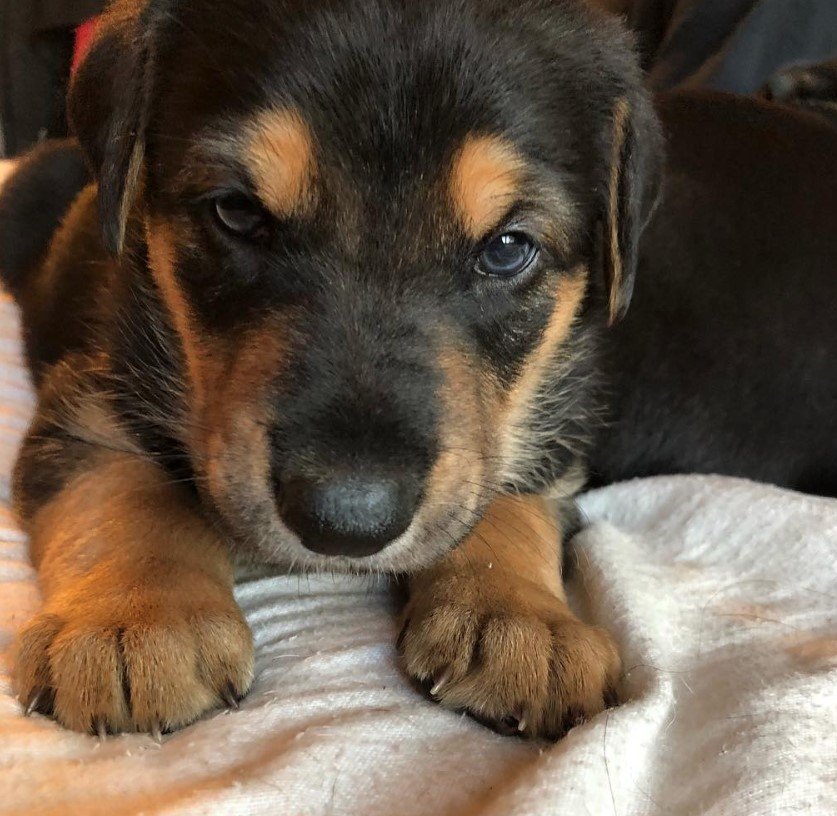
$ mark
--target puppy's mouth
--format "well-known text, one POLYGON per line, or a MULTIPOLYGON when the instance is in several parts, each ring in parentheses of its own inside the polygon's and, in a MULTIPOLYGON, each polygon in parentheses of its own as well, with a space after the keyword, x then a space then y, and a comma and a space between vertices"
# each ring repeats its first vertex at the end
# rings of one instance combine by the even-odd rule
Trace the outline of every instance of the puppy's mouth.
POLYGON ((466 481, 457 489, 444 494, 411 494, 412 488, 396 482, 369 482, 357 476, 333 483, 292 485, 283 495, 254 501, 252 491, 244 489, 250 500, 237 502, 234 494, 241 495, 234 485, 230 494, 206 496, 205 504, 220 531, 230 543, 235 557, 245 563, 261 563, 292 571, 338 573, 410 574, 432 566, 467 538, 493 497, 493 492, 474 490, 472 483, 466 481))
MULTIPOLYGON (((410 573, 431 566, 463 541, 479 520, 493 493, 489 488, 475 489, 481 478, 478 471, 454 471, 444 454, 424 477, 410 470, 330 469, 272 479, 262 501, 253 501, 252 484, 225 485, 233 491, 220 500, 210 499, 242 557, 302 571, 357 573, 410 573), (250 496, 250 500, 236 501, 233 493, 250 496)), ((461 454, 454 460, 461 465, 461 454)))

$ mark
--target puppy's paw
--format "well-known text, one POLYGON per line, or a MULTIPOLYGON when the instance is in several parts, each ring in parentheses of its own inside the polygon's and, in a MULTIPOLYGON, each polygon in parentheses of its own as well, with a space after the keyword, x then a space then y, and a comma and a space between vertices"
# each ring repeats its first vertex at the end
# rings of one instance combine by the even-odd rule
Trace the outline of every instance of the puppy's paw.
POLYGON ((431 583, 411 599, 399 644, 406 673, 430 689, 431 696, 450 709, 465 710, 485 724, 503 733, 557 739, 573 726, 593 716, 615 701, 614 688, 622 666, 612 638, 603 630, 585 624, 572 615, 562 601, 535 585, 517 583, 513 590, 501 590, 459 577, 431 583))
POLYGON ((35 710, 53 714, 59 722, 73 730, 100 734, 137 730, 155 735, 188 724, 210 709, 223 705, 234 706, 250 687, 253 673, 253 638, 228 588, 198 578, 191 587, 178 589, 136 586, 122 592, 112 589, 102 592, 89 585, 59 595, 24 628, 19 640, 16 667, 17 691, 27 712, 35 710))

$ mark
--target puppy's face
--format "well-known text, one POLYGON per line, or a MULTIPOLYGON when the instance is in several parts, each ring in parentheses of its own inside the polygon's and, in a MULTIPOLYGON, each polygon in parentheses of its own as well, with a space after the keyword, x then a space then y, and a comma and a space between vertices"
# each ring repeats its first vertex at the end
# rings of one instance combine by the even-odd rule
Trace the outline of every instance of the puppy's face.
POLYGON ((571 5, 524 3, 511 15, 501 3, 268 2, 244 0, 221 5, 207 0, 182 8, 156 3, 118 5, 73 91, 74 119, 96 162, 95 134, 109 117, 135 133, 108 161, 105 140, 98 140, 102 168, 121 164, 116 181, 99 176, 108 233, 118 248, 128 220, 141 222, 150 270, 178 342, 188 413, 182 433, 205 497, 239 542, 262 557, 314 567, 408 571, 430 563, 465 537, 499 489, 544 489, 578 465, 590 408, 587 378, 591 330, 626 305, 644 188, 638 128, 655 135, 627 48, 619 32, 571 5), (136 106, 115 99, 116 114, 93 110, 84 90, 104 59, 134 61, 136 106), (144 48, 123 53, 138 33, 144 48))

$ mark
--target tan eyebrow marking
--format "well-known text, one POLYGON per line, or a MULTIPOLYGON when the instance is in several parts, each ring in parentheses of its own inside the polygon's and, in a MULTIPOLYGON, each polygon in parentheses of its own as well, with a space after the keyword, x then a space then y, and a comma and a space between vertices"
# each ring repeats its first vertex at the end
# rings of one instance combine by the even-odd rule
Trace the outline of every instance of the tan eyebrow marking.
POLYGON ((467 139, 454 160, 450 181, 450 192, 457 214, 470 237, 477 239, 482 238, 488 230, 492 228, 513 203, 518 192, 525 164, 521 156, 511 143, 499 137, 470 135, 467 139))
POLYGON ((250 127, 245 149, 245 157, 258 193, 265 205, 277 215, 287 215, 305 209, 312 201, 312 184, 315 172, 314 140, 308 125, 297 111, 292 109, 269 109, 259 113, 250 127))

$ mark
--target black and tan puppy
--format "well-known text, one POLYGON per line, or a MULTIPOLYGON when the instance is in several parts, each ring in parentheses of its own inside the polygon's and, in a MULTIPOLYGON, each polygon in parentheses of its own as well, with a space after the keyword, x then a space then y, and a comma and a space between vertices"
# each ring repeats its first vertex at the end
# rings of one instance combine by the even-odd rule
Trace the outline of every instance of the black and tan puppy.
POLYGON ((578 620, 567 607, 560 572, 561 532, 546 512, 541 495, 569 496, 576 487, 596 405, 591 360, 596 334, 622 315, 631 297, 640 231, 656 196, 661 139, 628 40, 618 24, 576 2, 476 0, 195 0, 117 1, 70 91, 71 122, 96 182, 79 193, 81 164, 73 146, 48 147, 26 161, 3 195, 2 275, 22 306, 29 359, 40 403, 17 466, 15 495, 44 591, 44 608, 22 633, 17 669, 18 692, 27 709, 50 710, 68 728, 104 731, 173 729, 247 692, 254 671, 251 635, 232 594, 234 559, 244 558, 307 569, 386 572, 409 575, 410 598, 400 645, 407 673, 430 686, 441 703, 527 735, 554 735, 605 706, 620 671, 620 660, 609 635, 578 620))

